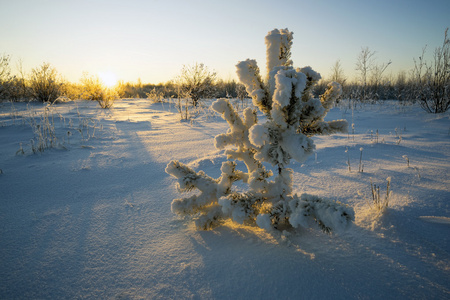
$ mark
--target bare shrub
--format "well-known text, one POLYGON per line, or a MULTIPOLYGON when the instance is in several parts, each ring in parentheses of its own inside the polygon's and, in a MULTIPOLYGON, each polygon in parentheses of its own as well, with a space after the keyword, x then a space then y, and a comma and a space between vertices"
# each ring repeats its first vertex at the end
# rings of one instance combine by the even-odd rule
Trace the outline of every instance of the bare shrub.
POLYGON ((0 56, 0 99, 4 100, 15 101, 28 97, 29 93, 25 80, 24 75, 21 65, 21 63, 18 67, 19 75, 12 75, 10 63, 11 63, 11 59, 10 55, 4 54, 0 56))
POLYGON ((338 82, 341 86, 343 88, 347 80, 347 79, 342 68, 342 66, 340 60, 337 60, 331 69, 331 76, 330 80, 336 82, 338 82))
POLYGON ((385 91, 385 87, 389 81, 385 79, 383 74, 392 62, 390 61, 386 63, 378 64, 378 63, 374 65, 371 71, 370 78, 370 84, 372 91, 372 98, 376 99, 385 98, 381 96, 385 91))
POLYGON ((164 93, 161 91, 157 91, 156 88, 152 88, 154 89, 149 92, 150 93, 146 93, 147 97, 151 102, 156 103, 160 103, 164 102, 164 93))
POLYGON ((18 101, 18 100, 30 98, 31 92, 30 85, 29 87, 29 82, 27 82, 27 75, 23 68, 23 62, 20 58, 16 64, 17 73, 18 73, 13 79, 12 86, 13 90, 11 91, 10 96, 14 101, 18 101))
POLYGON ((89 73, 85 72, 84 71, 82 78, 80 79, 82 92, 80 96, 81 96, 81 99, 89 100, 93 100, 97 101, 102 99, 104 91, 106 88, 103 84, 98 76, 93 75, 89 75, 89 73))
POLYGON ((449 89, 450 91, 450 40, 448 36, 448 27, 445 32, 444 40, 442 46, 436 48, 433 57, 433 61, 430 63, 426 62, 424 57, 426 51, 426 47, 423 48, 422 53, 418 60, 414 60, 413 78, 414 86, 414 90, 413 92, 416 99, 419 100, 421 105, 424 110, 430 113, 442 113, 448 110, 450 106, 449 89))
POLYGON ((110 108, 114 105, 114 101, 118 99, 119 99, 119 97, 117 93, 114 89, 108 88, 104 88, 106 89, 102 90, 100 96, 97 100, 101 108, 105 109, 109 109, 110 108))
POLYGON ((61 94, 62 88, 62 84, 56 69, 52 67, 49 63, 44 63, 39 67, 32 70, 30 78, 30 85, 33 98, 41 102, 52 102, 56 100, 61 94))
POLYGON ((213 97, 215 90, 216 73, 211 71, 202 63, 196 63, 191 66, 183 66, 181 73, 177 78, 176 81, 180 89, 181 96, 185 98, 190 98, 193 106, 197 106, 199 101, 203 98, 213 97))
POLYGON ((358 56, 355 69, 359 72, 359 77, 361 88, 358 95, 361 100, 368 100, 369 96, 368 84, 369 74, 373 67, 373 61, 375 52, 370 50, 367 46, 366 48, 362 48, 360 53, 358 56))
POLYGON ((11 79, 10 70, 10 56, 6 54, 4 54, 0 56, 0 99, 2 99, 8 97, 9 91, 9 84, 11 79))
POLYGON ((65 81, 62 87, 62 97, 73 100, 82 98, 81 97, 82 91, 82 87, 78 84, 65 81))
POLYGON ((102 82, 98 76, 92 75, 87 74, 89 73, 84 73, 80 81, 81 81, 82 89, 81 98, 87 100, 93 100, 98 102, 101 108, 106 109, 110 109, 113 105, 115 100, 119 99, 119 95, 114 88, 107 88, 102 82))

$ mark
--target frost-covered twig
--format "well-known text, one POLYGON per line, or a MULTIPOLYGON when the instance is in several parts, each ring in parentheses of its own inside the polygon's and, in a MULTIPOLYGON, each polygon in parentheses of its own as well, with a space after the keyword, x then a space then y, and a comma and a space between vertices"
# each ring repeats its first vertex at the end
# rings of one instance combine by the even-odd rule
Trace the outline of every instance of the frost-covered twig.
POLYGON ((362 173, 364 168, 364 164, 362 162, 362 157, 363 149, 361 146, 360 151, 360 155, 359 168, 359 172, 362 173))
POLYGON ((350 158, 348 148, 348 146, 345 151, 347 154, 347 159, 348 171, 351 172, 350 158))
POLYGON ((390 187, 391 177, 389 177, 385 180, 387 180, 387 184, 386 193, 383 199, 380 194, 380 186, 378 186, 371 181, 370 180, 371 184, 372 204, 373 204, 375 209, 380 212, 384 212, 387 209, 391 195, 390 187))
POLYGON ((408 169, 410 166, 410 164, 409 157, 406 155, 401 156, 406 160, 407 164, 408 169))

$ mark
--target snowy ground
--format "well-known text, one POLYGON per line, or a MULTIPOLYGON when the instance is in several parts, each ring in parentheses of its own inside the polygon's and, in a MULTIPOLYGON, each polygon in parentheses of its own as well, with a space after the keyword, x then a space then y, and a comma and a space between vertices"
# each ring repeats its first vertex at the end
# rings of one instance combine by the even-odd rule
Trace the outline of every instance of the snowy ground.
POLYGON ((163 171, 170 160, 177 159, 216 178, 223 158, 213 145, 213 137, 227 129, 227 124, 206 109, 192 122, 181 122, 173 104, 152 104, 144 99, 125 99, 117 102, 112 110, 102 110, 96 102, 81 101, 55 105, 47 112, 48 122, 55 131, 54 147, 34 154, 31 147, 38 145, 38 136, 33 133, 30 123, 40 124, 40 130, 46 126, 40 122, 45 107, 38 103, 0 103, 0 236, 0 299, 63 299, 78 298, 101 299, 393 299, 450 299, 450 114, 430 115, 415 106, 403 107, 393 103, 358 106, 353 111, 345 104, 330 111, 328 119, 345 119, 354 124, 354 133, 314 138, 317 146, 316 156, 310 157, 303 165, 294 163, 294 188, 299 193, 306 192, 338 200, 352 206, 356 213, 355 225, 345 233, 328 236, 316 228, 299 230, 286 238, 251 227, 230 223, 211 231, 197 231, 189 220, 181 219, 170 212, 171 201, 180 196, 175 187, 175 180, 163 171), (391 177, 392 194, 387 212, 380 216, 371 207, 371 180, 385 192, 387 177, 391 177), (363 172, 358 172, 362 147, 363 172))

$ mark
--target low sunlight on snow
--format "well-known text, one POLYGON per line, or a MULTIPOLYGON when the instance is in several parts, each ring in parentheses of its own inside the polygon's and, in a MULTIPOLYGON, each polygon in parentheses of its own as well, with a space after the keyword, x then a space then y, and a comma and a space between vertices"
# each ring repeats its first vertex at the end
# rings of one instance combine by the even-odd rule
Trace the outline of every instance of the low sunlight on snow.
POLYGON ((48 110, 56 135, 53 145, 42 152, 33 153, 36 137, 30 126, 32 120, 39 122, 46 106, 40 103, 0 103, 0 299, 358 299, 448 299, 450 295, 450 114, 427 114, 417 105, 402 106, 396 102, 387 101, 371 104, 342 102, 327 115, 327 120, 344 119, 355 126, 348 133, 314 137, 317 152, 302 163, 293 163, 295 192, 314 194, 353 206, 356 217, 354 226, 344 233, 325 235, 317 228, 288 231, 277 233, 229 222, 211 231, 197 231, 189 219, 181 219, 171 212, 171 201, 180 197, 173 178, 164 172, 167 162, 176 159, 213 177, 220 177, 220 165, 227 158, 214 147, 214 136, 227 131, 227 124, 205 104, 198 116, 189 122, 181 122, 174 103, 152 103, 145 99, 121 99, 109 110, 101 109, 95 101, 78 101, 52 105, 48 110), (384 214, 373 208, 371 182, 379 186, 381 195, 386 194, 387 178, 391 180, 389 202, 384 214))

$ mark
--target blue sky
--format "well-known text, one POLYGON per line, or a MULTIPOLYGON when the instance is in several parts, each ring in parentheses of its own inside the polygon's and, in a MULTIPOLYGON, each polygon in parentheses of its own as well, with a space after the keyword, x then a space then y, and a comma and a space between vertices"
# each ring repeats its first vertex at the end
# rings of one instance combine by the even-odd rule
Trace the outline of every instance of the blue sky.
POLYGON ((296 67, 311 66, 325 77, 329 75, 332 65, 339 59, 347 77, 353 77, 357 57, 363 46, 376 52, 376 63, 393 62, 386 72, 395 74, 401 70, 409 71, 413 65, 413 58, 420 56, 423 46, 428 45, 428 57, 443 42, 445 28, 450 27, 450 0, 414 1, 370 1, 280 0, 274 1, 198 0, 102 1, 24 0, 8 1, 0 0, 0 54, 11 54, 13 68, 20 58, 26 71, 48 61, 69 81, 78 81, 84 72, 95 74, 108 72, 125 81, 135 81, 139 78, 144 82, 158 83, 167 81, 178 75, 182 67, 197 62, 202 62, 224 79, 234 79, 236 62, 249 58, 256 59, 261 69, 265 73, 265 34, 275 28, 287 28, 294 32, 292 58, 296 67))

